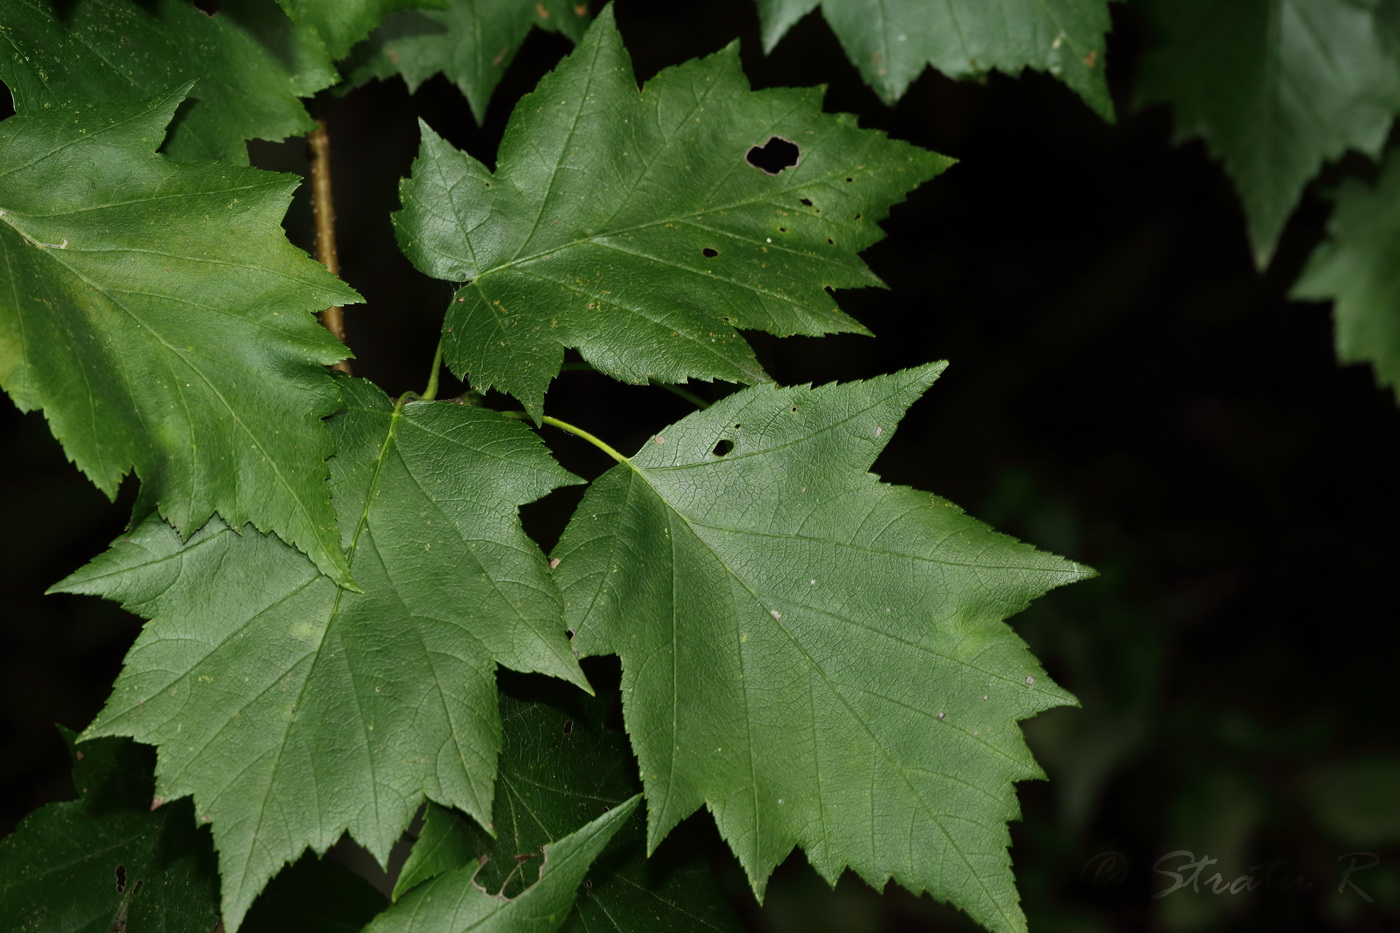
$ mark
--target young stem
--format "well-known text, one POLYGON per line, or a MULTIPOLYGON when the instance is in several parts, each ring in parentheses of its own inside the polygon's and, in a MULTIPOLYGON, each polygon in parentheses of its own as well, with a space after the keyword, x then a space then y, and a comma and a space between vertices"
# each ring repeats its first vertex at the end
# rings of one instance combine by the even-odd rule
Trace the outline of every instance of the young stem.
POLYGON ((439 386, 439 377, 442 364, 443 352, 443 341, 440 337, 435 353, 427 386, 418 398, 428 401, 435 400, 439 386))
MULTIPOLYGON (((627 458, 605 442, 588 432, 571 424, 550 416, 541 416, 540 421, 575 435, 594 445, 619 463, 625 463, 629 462, 627 458)), ((513 419, 527 422, 533 420, 525 411, 505 411, 500 413, 513 419)))
MULTIPOLYGON (((334 275, 340 275, 334 228, 334 212, 330 166, 330 144, 326 118, 317 119, 317 127, 308 137, 311 158, 310 167, 315 227, 315 244, 317 259, 334 275)), ((323 325, 342 343, 346 343, 342 307, 332 306, 321 313, 320 318, 323 325)), ((334 363, 333 368, 349 374, 352 370, 347 359, 334 363)))

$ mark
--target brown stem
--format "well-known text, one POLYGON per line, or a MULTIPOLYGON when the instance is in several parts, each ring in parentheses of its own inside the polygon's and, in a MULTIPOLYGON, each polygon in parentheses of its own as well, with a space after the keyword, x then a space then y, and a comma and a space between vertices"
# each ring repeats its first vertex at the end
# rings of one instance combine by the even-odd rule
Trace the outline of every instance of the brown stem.
MULTIPOLYGON (((334 227, 334 211, 330 165, 330 143, 326 120, 323 116, 317 120, 317 127, 308 137, 311 158, 310 167, 314 217, 316 232, 315 241, 317 258, 330 272, 338 277, 340 273, 334 227)), ((321 323, 339 340, 345 344, 343 309, 334 305, 320 314, 321 323)), ((334 364, 333 368, 349 374, 352 370, 347 359, 334 364)))

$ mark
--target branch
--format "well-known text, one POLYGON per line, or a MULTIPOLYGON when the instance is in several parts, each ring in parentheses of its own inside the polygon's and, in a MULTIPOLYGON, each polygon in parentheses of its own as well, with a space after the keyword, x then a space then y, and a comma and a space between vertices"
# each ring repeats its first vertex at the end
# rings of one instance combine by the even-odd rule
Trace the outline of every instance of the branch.
MULTIPOLYGON (((316 258, 334 275, 340 276, 334 226, 334 211, 330 165, 330 144, 326 118, 317 119, 317 127, 308 137, 311 159, 310 168, 315 228, 316 258)), ((323 325, 342 343, 346 342, 342 307, 332 306, 321 313, 320 318, 323 325)), ((352 372, 348 360, 341 360, 331 367, 348 374, 352 372)))

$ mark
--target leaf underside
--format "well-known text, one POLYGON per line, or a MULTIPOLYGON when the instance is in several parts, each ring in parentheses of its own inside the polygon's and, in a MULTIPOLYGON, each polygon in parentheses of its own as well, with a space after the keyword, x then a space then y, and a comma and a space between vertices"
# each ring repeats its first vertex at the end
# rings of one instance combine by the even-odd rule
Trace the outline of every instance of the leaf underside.
POLYGON ((817 388, 759 387, 742 391, 660 432, 637 455, 594 482, 555 550, 568 621, 581 656, 616 652, 623 661, 623 708, 646 788, 651 847, 696 807, 706 804, 760 896, 772 868, 796 845, 832 884, 847 865, 878 889, 888 879, 952 902, 993 931, 1025 929, 1008 859, 1006 821, 1018 817, 1012 782, 1042 776, 1026 747, 1016 721, 1075 700, 1047 679, 1025 646, 1002 621, 1046 590, 1092 572, 998 534, 934 495, 881 483, 866 471, 906 409, 942 371, 941 363, 863 382, 817 388))
POLYGON ((1027 67, 1051 73, 1073 90, 1099 115, 1110 122, 1115 116, 1105 77, 1105 43, 1110 24, 1108 0, 947 0, 933 5, 923 0, 757 0, 765 49, 770 52, 797 21, 818 7, 863 79, 888 104, 894 105, 927 65, 953 78, 976 78, 994 69, 1014 76, 1027 67))
POLYGON ((444 323, 445 361, 478 390, 495 387, 514 395, 537 420, 546 388, 561 367, 564 347, 574 347, 596 368, 626 382, 714 379, 745 383, 767 380, 739 328, 785 335, 865 331, 838 309, 827 289, 880 284, 856 254, 881 238, 878 222, 904 193, 950 164, 945 158, 858 128, 849 116, 822 114, 819 90, 749 91, 735 48, 661 72, 639 93, 610 9, 606 8, 575 52, 517 105, 507 128, 494 174, 425 127, 422 150, 400 192, 405 208, 394 216, 401 247, 419 269, 435 277, 467 284, 456 293, 444 323))
POLYGON ((331 422, 336 443, 331 479, 343 537, 361 593, 344 591, 276 539, 234 531, 214 520, 185 544, 163 523, 148 521, 59 586, 63 591, 102 594, 151 620, 132 649, 113 693, 88 735, 127 735, 160 748, 157 792, 167 800, 193 794, 200 819, 212 821, 223 881, 223 917, 231 933, 267 879, 309 847, 321 854, 346 831, 383 862, 425 797, 465 811, 484 824, 489 820, 500 740, 494 671, 497 664, 550 674, 586 687, 561 625, 560 602, 540 552, 520 528, 516 506, 571 480, 526 427, 487 410, 424 401, 396 407, 369 383, 343 379, 347 410, 331 422))
POLYGON ((1306 184, 1326 162, 1353 148, 1376 157, 1400 106, 1400 65, 1394 5, 1346 1, 1319 3, 1309 0, 1147 0, 1141 4, 1155 40, 1143 57, 1138 94, 1141 103, 1168 103, 1174 108, 1178 137, 1200 136, 1234 182, 1245 210, 1249 238, 1257 265, 1266 266, 1306 184))
POLYGON ((246 521, 299 547, 341 583, 349 580, 326 484, 330 439, 320 418, 336 410, 338 394, 324 367, 348 352, 316 323, 312 312, 359 296, 286 241, 281 225, 296 179, 225 163, 176 163, 153 153, 184 95, 180 91, 148 102, 85 112, 59 111, 17 115, 0 124, 0 382, 22 410, 41 409, 71 460, 109 497, 132 468, 142 481, 140 515, 153 505, 185 535, 217 513, 239 527, 246 521))

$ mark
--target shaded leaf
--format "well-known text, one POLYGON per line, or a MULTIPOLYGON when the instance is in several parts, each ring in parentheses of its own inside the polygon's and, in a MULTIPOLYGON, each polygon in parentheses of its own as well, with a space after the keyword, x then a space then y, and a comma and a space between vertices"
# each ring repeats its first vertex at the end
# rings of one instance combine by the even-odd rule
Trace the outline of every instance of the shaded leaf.
POLYGON ((1082 578, 1092 572, 998 534, 934 495, 883 483, 865 471, 887 442, 902 413, 942 371, 938 364, 857 383, 811 388, 758 387, 737 393, 667 428, 592 485, 556 548, 557 576, 580 655, 617 653, 623 661, 623 710, 646 787, 650 845, 654 848, 679 820, 706 804, 760 896, 771 871, 797 844, 830 883, 849 865, 877 889, 891 877, 908 889, 951 901, 991 930, 1024 930, 1008 857, 1006 821, 1018 817, 1012 782, 1040 776, 1016 721, 1075 700, 1048 680, 1021 640, 1001 621, 1050 588, 1082 578))
POLYGON ((575 894, 593 862, 636 807, 640 798, 634 796, 571 834, 544 846, 538 881, 514 898, 489 893, 475 885, 476 866, 468 866, 439 876, 412 891, 367 928, 365 933, 438 933, 468 929, 482 933, 544 933, 558 929, 572 908, 575 894))
POLYGON ((271 0, 223 0, 218 15, 206 15, 188 0, 87 0, 71 4, 42 0, 6 0, 0 22, 8 52, 0 58, 0 77, 11 90, 19 113, 58 109, 100 108, 141 102, 193 81, 195 85, 165 147, 167 154, 180 159, 220 159, 247 164, 245 139, 279 140, 314 128, 300 100, 335 82, 338 76, 319 36, 311 29, 297 29, 271 0))
POLYGON ((516 506, 571 480, 525 427, 493 412, 443 403, 392 404, 370 383, 344 379, 348 411, 332 420, 337 452, 331 472, 342 536, 363 594, 340 589, 276 539, 234 531, 215 519, 184 544, 165 524, 148 520, 58 587, 63 591, 102 594, 151 620, 133 647, 111 697, 88 735, 130 735, 159 747, 158 794, 169 799, 193 794, 201 819, 212 820, 223 882, 225 924, 231 933, 267 879, 309 847, 320 855, 347 830, 381 862, 426 797, 489 821, 500 739, 494 673, 497 664, 555 675, 585 686, 560 621, 560 602, 540 552, 520 528, 516 506))
POLYGON ((1292 297, 1307 300, 1334 300, 1336 354, 1341 363, 1371 363, 1378 383, 1393 390, 1400 401, 1400 269, 1395 260, 1400 254, 1400 155, 1390 153, 1374 186, 1356 179, 1345 179, 1335 193, 1335 208, 1328 222, 1329 239, 1317 247, 1292 291, 1292 297))
POLYGON ((242 927, 243 933, 359 933, 374 917, 388 906, 387 898, 361 877, 342 865, 307 854, 271 881, 249 911, 242 927))
POLYGON ((109 933, 121 930, 161 930, 170 933, 211 933, 218 922, 217 879, 209 836, 197 829, 187 801, 152 809, 152 752, 128 740, 103 739, 73 747, 73 733, 61 729, 74 755, 73 778, 81 799, 44 806, 27 816, 12 835, 0 841, 0 930, 50 930, 71 933, 109 933))
POLYGON ((354 84, 400 74, 412 92, 436 74, 443 74, 465 94, 477 122, 483 122, 492 95, 532 26, 561 33, 578 43, 590 22, 586 0, 447 0, 443 10, 408 13, 388 18, 368 42, 356 49, 348 70, 348 80, 354 84))
POLYGON ((928 65, 952 78, 978 77, 994 69, 1014 76, 1027 67, 1053 74, 1082 97, 1095 112, 1110 122, 1115 117, 1105 78, 1105 38, 1110 26, 1108 0, 949 0, 934 5, 920 0, 756 0, 761 21, 765 50, 770 52, 797 21, 818 7, 862 77, 887 104, 894 104, 928 65))
POLYGON ((142 479, 143 510, 153 505, 185 535, 217 513, 230 522, 275 532, 343 583, 349 579, 329 498, 324 460, 332 450, 321 417, 335 410, 339 396, 324 366, 348 355, 311 314, 330 305, 360 300, 355 293, 287 241, 280 224, 297 179, 224 163, 179 164, 152 153, 183 96, 179 92, 145 103, 80 113, 61 111, 17 115, 0 124, 0 279, 0 383, 23 411, 41 408, 70 459, 109 497, 131 468, 142 479))
MULTIPOLYGON (((634 761, 625 736, 605 726, 606 715, 617 699, 615 690, 592 698, 560 688, 546 699, 502 695, 503 744, 499 787, 493 816, 494 840, 472 822, 450 810, 430 805, 422 831, 396 885, 396 896, 435 876, 463 867, 477 868, 477 885, 513 896, 537 880, 542 846, 634 795, 639 788, 634 761)), ((620 831, 594 865, 564 930, 638 933, 736 930, 738 925, 714 879, 703 851, 670 849, 646 859, 644 819, 639 812, 620 831)))
POLYGON ((401 11, 443 6, 446 0, 276 0, 289 17, 299 26, 312 28, 318 33, 332 58, 338 60, 344 57, 353 45, 363 39, 388 16, 401 11))
POLYGON ((749 91, 735 48, 661 72, 639 94, 609 6, 601 13, 580 47, 518 104, 505 133, 495 174, 424 127, 422 152, 400 190, 405 208, 394 216, 401 247, 420 270, 438 278, 465 283, 449 307, 445 323, 445 361, 480 391, 492 386, 516 396, 537 420, 546 388, 559 370, 565 346, 577 348, 596 368, 626 382, 718 379, 746 383, 767 379, 737 329, 755 329, 781 335, 866 331, 839 310, 825 289, 880 284, 856 255, 882 236, 877 222, 903 193, 951 164, 945 158, 858 128, 852 117, 820 113, 820 89, 749 91))
POLYGON ((1353 148, 1376 157, 1400 104, 1400 62, 1385 8, 1394 4, 1354 0, 1319 3, 1309 0, 1146 0, 1138 5, 1149 19, 1152 41, 1142 60, 1138 97, 1143 102, 1172 104, 1179 138, 1202 137, 1212 154, 1222 161, 1243 202, 1256 263, 1265 266, 1308 181, 1330 160, 1353 148))

